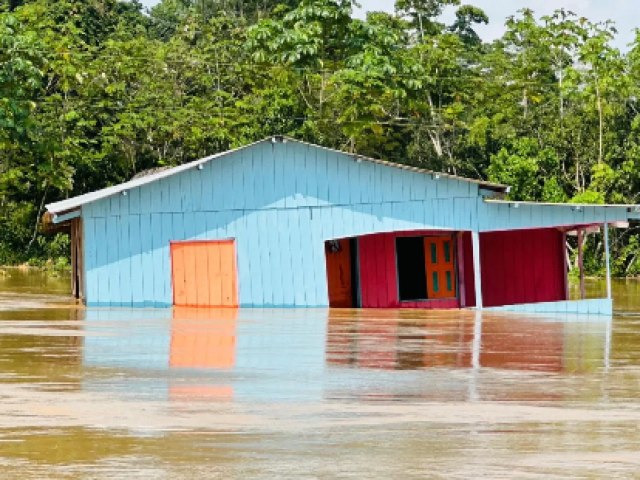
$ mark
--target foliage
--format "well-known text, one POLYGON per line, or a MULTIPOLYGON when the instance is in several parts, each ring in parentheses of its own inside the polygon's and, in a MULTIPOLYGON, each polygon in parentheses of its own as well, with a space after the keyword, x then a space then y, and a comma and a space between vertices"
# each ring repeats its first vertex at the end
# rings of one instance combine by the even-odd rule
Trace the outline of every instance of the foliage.
MULTIPOLYGON (((285 134, 329 146, 441 171, 511 184, 510 199, 586 203, 638 203, 640 199, 640 34, 626 55, 614 48, 615 27, 609 23, 595 23, 564 10, 539 18, 528 8, 507 19, 505 34, 493 43, 483 43, 474 28, 489 21, 482 9, 453 0, 396 0, 396 14, 370 12, 365 20, 353 17, 353 0, 164 0, 146 13, 139 1, 97 0, 13 0, 0 6, 0 264, 64 257, 65 237, 44 236, 37 227, 45 203, 111 185, 152 167, 177 164, 275 134, 285 134)), ((620 274, 640 274, 640 240, 636 230, 614 236, 614 271, 620 274)), ((587 266, 593 271, 601 271, 599 243, 590 236, 587 266)))

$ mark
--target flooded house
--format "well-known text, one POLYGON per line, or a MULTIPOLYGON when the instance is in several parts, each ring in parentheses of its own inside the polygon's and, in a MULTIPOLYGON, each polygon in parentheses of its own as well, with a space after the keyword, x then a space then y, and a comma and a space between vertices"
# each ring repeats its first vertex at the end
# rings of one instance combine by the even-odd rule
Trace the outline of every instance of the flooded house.
POLYGON ((600 228, 603 233, 608 267, 608 227, 623 226, 640 215, 637 207, 614 205, 538 204, 505 200, 508 186, 440 173, 338 151, 283 137, 274 137, 46 206, 55 223, 68 226, 72 237, 73 293, 90 306, 333 307, 446 309, 471 308, 520 310, 546 313, 555 312, 607 314, 612 310, 610 282, 606 298, 570 301, 568 293, 566 235, 600 228))

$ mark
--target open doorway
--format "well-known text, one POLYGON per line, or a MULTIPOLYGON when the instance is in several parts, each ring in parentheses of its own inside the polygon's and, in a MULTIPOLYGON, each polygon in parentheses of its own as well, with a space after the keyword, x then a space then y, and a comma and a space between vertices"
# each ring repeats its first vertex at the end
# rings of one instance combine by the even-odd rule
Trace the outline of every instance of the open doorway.
POLYGON ((427 297, 427 285, 425 265, 424 244, 423 237, 400 237, 396 239, 396 250, 398 277, 399 297, 400 301, 408 301, 425 300, 427 297))
POLYGON ((404 302, 410 302, 440 299, 452 299, 457 297, 457 286, 454 236, 450 235, 401 237, 396 238, 396 249, 399 301, 404 302))
POLYGON ((337 239, 325 241, 325 252, 327 276, 329 301, 330 308, 351 308, 359 306, 358 291, 357 254, 357 239, 337 239))

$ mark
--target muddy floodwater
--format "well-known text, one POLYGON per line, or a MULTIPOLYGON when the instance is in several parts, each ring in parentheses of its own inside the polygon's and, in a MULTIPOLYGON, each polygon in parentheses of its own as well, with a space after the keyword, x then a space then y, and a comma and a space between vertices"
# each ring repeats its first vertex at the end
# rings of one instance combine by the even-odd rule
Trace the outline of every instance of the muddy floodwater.
MULTIPOLYGON (((67 296, 69 279, 13 270, 0 273, 0 479, 350 478, 640 478, 640 281, 615 282, 616 314, 612 317, 541 317, 521 315, 383 310, 358 310, 83 309, 67 296)), ((591 283, 591 294, 603 290, 601 282, 591 283)))

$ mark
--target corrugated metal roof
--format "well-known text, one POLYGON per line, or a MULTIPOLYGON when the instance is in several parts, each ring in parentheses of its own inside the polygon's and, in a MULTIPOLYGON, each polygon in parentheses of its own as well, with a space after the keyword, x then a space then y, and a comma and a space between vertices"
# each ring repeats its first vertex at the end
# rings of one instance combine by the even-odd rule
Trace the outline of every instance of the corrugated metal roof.
POLYGON ((77 209, 83 205, 97 201, 147 184, 188 170, 197 166, 241 150, 246 149, 261 143, 274 141, 280 139, 351 156, 356 159, 414 172, 440 176, 446 178, 477 184, 483 188, 498 192, 507 192, 509 187, 501 184, 466 178, 405 165, 345 152, 286 137, 270 137, 241 147, 212 155, 175 167, 162 170, 156 173, 144 176, 116 185, 46 205, 47 210, 53 214, 57 214, 77 209))

